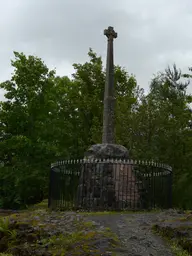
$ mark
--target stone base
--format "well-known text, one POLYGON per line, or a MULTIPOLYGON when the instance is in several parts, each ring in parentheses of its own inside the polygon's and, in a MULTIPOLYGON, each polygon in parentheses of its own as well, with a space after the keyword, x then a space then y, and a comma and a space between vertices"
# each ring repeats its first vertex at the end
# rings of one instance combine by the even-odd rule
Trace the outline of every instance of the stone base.
POLYGON ((115 144, 94 144, 96 145, 92 145, 85 154, 85 158, 88 159, 123 159, 121 160, 127 159, 129 158, 129 154, 127 149, 124 146, 115 144))
MULTIPOLYGON (((131 208, 131 205, 137 203, 139 198, 137 186, 134 182, 136 182, 135 177, 132 171, 132 166, 124 164, 119 163, 97 162, 92 161, 84 164, 83 168, 79 182, 77 200, 77 207, 80 208, 95 210, 98 209, 107 209, 111 208, 115 209, 120 208, 124 208, 127 206, 131 208)), ((124 146, 120 145, 112 144, 97 144, 91 146, 85 154, 85 159, 93 160, 94 159, 113 159, 124 160, 129 158, 128 150, 124 146)))

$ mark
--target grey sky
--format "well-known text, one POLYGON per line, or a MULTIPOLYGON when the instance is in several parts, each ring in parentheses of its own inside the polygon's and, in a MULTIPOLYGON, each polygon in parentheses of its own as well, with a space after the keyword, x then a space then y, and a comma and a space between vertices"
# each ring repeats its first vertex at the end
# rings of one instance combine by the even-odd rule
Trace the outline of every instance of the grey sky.
MULTIPOLYGON (((50 68, 56 68, 59 75, 70 75, 73 71, 72 64, 86 61, 88 49, 90 47, 105 59, 106 55, 106 39, 103 34, 103 30, 109 26, 113 26, 118 33, 118 37, 115 41, 115 63, 125 67, 129 73, 135 74, 140 85, 146 89, 148 88, 148 84, 154 73, 165 68, 169 64, 176 62, 177 66, 186 71, 188 66, 192 65, 192 34, 190 30, 192 26, 192 0, 121 0, 117 1, 113 0, 17 0, 0 0, 1 7, 0 12, 0 33, 1 37, 0 60, 0 82, 10 78, 11 70, 10 60, 13 56, 13 51, 21 51, 27 54, 33 54, 41 57, 50 68)), ((0 91, 0 100, 3 99, 3 91, 0 91)))

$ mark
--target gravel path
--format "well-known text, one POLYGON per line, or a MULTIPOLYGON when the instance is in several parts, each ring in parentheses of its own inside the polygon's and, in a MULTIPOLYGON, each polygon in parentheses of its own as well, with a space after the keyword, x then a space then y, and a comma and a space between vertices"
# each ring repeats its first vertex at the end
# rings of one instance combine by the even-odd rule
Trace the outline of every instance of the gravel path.
POLYGON ((160 213, 153 213, 131 214, 109 214, 97 216, 87 216, 88 219, 95 222, 96 225, 101 226, 109 227, 118 237, 121 242, 121 248, 117 248, 116 251, 117 256, 173 256, 172 252, 166 245, 161 238, 157 236, 152 233, 151 228, 153 224, 157 224, 158 222, 168 218, 173 218, 177 216, 173 214, 168 214, 165 212, 160 213))

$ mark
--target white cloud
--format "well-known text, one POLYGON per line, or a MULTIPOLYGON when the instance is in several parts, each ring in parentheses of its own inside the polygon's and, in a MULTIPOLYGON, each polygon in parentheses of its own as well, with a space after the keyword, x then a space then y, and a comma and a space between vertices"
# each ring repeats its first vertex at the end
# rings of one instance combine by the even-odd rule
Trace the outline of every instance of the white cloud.
POLYGON ((7 0, 9 1, 0 0, 1 5, 0 16, 0 31, 1 37, 0 60, 0 82, 9 78, 11 73, 10 64, 10 60, 13 50, 17 51, 21 51, 27 54, 34 54, 42 58, 49 67, 56 67, 59 75, 70 75, 73 71, 72 64, 75 62, 84 62, 87 58, 87 53, 90 46, 100 55, 101 54, 105 63, 106 45, 106 39, 103 34, 103 30, 110 25, 113 26, 118 33, 118 37, 115 41, 115 63, 125 67, 131 73, 135 74, 140 85, 147 89, 148 84, 154 73, 165 68, 169 64, 176 63, 179 68, 186 70, 191 64, 191 56, 192 34, 189 32, 192 24, 192 4, 191 0, 163 0, 159 1, 155 0, 99 0, 95 1, 85 0, 32 0, 7 0))

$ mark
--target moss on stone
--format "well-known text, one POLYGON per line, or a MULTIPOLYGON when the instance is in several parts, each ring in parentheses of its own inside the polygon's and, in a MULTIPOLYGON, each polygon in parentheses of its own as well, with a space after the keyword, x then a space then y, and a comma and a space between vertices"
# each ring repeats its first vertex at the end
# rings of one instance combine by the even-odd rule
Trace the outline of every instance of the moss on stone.
POLYGON ((119 243, 117 236, 108 229, 97 230, 97 229, 93 222, 89 221, 83 221, 79 217, 77 218, 75 213, 64 213, 62 212, 52 213, 43 208, 34 207, 32 211, 28 210, 13 214, 6 218, 0 219, 0 253, 5 256, 6 254, 14 256, 15 255, 42 255, 49 256, 53 255, 57 256, 64 255, 64 256, 71 255, 92 255, 98 256, 101 255, 100 248, 101 241, 104 241, 105 245, 103 249, 105 251, 113 250, 119 243), (59 228, 59 223, 65 221, 68 225, 68 219, 64 220, 66 215, 74 220, 70 222, 73 227, 73 231, 66 231, 59 228), (51 222, 46 220, 51 218, 51 222), (58 232, 54 232, 58 229, 58 232))
POLYGON ((173 252, 176 256, 188 256, 192 255, 192 238, 191 236, 192 226, 187 226, 181 225, 177 227, 172 227, 167 224, 167 227, 165 224, 164 226, 158 225, 154 225, 152 229, 153 229, 154 232, 158 234, 163 238, 164 238, 166 242, 168 242, 173 252))

